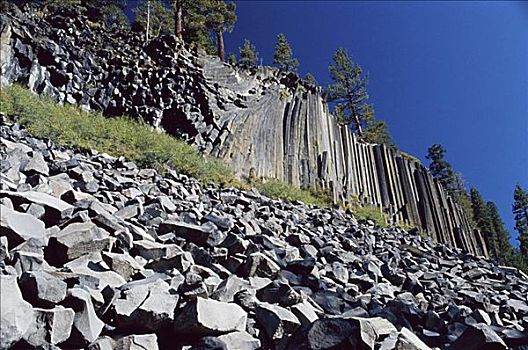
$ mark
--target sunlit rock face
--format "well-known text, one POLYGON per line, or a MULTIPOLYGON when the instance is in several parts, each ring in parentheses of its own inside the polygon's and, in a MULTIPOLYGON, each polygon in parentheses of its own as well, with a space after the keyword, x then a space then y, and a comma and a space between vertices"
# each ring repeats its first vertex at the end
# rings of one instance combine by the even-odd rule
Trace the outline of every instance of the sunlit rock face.
POLYGON ((472 231, 464 214, 423 166, 384 146, 359 142, 347 127, 338 125, 329 111, 321 89, 302 81, 295 74, 282 72, 270 67, 260 67, 249 70, 227 64, 189 48, 172 38, 162 37, 146 42, 141 33, 115 31, 111 32, 92 26, 81 16, 66 17, 61 15, 42 17, 32 11, 13 11, 0 15, 1 55, 1 84, 21 83, 37 93, 50 95, 59 102, 77 104, 86 109, 99 110, 108 116, 127 115, 144 120, 158 129, 186 139, 200 151, 224 159, 240 177, 247 177, 250 173, 263 178, 276 178, 298 186, 329 189, 336 203, 346 203, 356 199, 365 204, 377 206, 389 214, 393 222, 412 224, 438 242, 446 243, 478 255, 488 255, 481 233, 472 231))

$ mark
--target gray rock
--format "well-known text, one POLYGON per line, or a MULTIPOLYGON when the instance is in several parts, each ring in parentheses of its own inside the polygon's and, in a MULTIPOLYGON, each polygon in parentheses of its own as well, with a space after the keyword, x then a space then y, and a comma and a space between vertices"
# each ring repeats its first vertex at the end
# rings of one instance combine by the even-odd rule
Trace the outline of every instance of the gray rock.
POLYGON ((157 350, 158 348, 157 338, 156 334, 143 334, 141 335, 131 335, 123 337, 117 340, 116 349, 125 350, 146 350, 144 349, 153 350, 157 350))
POLYGON ((163 234, 170 232, 174 232, 176 235, 196 244, 202 246, 215 246, 221 243, 227 235, 211 227, 200 226, 173 220, 166 220, 159 225, 159 232, 163 234))
POLYGON ((114 308, 117 320, 121 325, 151 331, 156 331, 172 322, 174 318, 174 313, 179 297, 171 287, 164 280, 157 280, 153 282, 141 284, 123 291, 121 297, 114 302, 114 308))
POLYGON ((61 266, 67 262, 77 258, 88 253, 100 252, 104 250, 109 250, 117 239, 110 237, 109 233, 101 229, 91 222, 81 222, 79 223, 73 223, 67 226, 59 232, 51 236, 49 242, 48 246, 45 251, 47 260, 55 266, 61 266))
POLYGON ((34 306, 47 307, 52 307, 65 299, 67 291, 67 284, 51 274, 44 271, 31 271, 23 273, 19 281, 20 286, 25 300, 31 302, 34 306))
POLYGON ((237 331, 218 336, 218 339, 224 342, 228 350, 243 349, 251 350, 255 350, 261 347, 261 343, 259 339, 253 337, 248 333, 244 331, 237 331))
POLYGON ((507 346, 501 338, 492 328, 485 324, 475 324, 468 327, 457 340, 453 343, 451 348, 455 350, 466 350, 489 349, 507 349, 507 346))
POLYGON ((348 320, 336 317, 337 318, 328 318, 316 320, 310 327, 306 334, 306 342, 305 346, 309 349, 325 349, 352 348, 348 338, 354 333, 354 328, 348 320))
POLYGON ((44 220, 47 224, 54 223, 60 220, 70 217, 72 215, 74 207, 58 198, 57 198, 45 193, 34 191, 18 192, 4 191, 0 191, 0 197, 8 197, 15 203, 34 203, 42 206, 46 209, 46 213, 44 220))
POLYGON ((67 342, 73 346, 84 346, 96 340, 103 330, 104 322, 99 319, 95 311, 90 293, 84 289, 78 288, 72 288, 68 290, 68 296, 65 302, 65 306, 71 307, 75 311, 75 315, 71 335, 67 342))
POLYGON ((0 205, 0 217, 1 215, 0 226, 1 228, 0 235, 7 237, 9 249, 12 249, 27 240, 32 238, 42 242, 43 246, 46 242, 46 234, 44 224, 43 222, 28 214, 20 213, 13 210, 3 205, 0 205))
POLYGON ((28 163, 21 167, 21 171, 25 172, 42 174, 43 175, 48 176, 49 174, 49 168, 43 156, 40 152, 36 151, 38 152, 33 152, 33 155, 28 163))
POLYGON ((419 338, 411 331, 404 326, 400 331, 396 345, 396 349, 409 350, 431 350, 431 348, 429 347, 419 338))
POLYGON ((275 262, 265 255, 259 252, 256 252, 248 256, 245 262, 239 269, 242 276, 249 277, 253 277, 255 276, 260 277, 275 278, 280 270, 280 268, 275 262))
POLYGON ((24 337, 28 343, 34 346, 45 346, 49 344, 57 345, 67 340, 70 336, 75 314, 73 310, 69 308, 65 308, 57 304, 53 309, 45 309, 35 308, 34 310, 36 321, 33 326, 29 329, 24 337))
POLYGON ((4 275, 0 275, 0 303, 2 306, 0 316, 0 348, 4 349, 8 349, 21 339, 32 326, 36 320, 32 306, 22 298, 21 292, 18 286, 16 276, 4 275))
POLYGON ((178 321, 174 323, 174 329, 176 333, 183 334, 210 335, 216 335, 236 331, 244 331, 246 327, 247 315, 245 311, 238 305, 231 303, 220 302, 215 300, 198 297, 195 300, 189 301, 177 317, 178 321))
POLYGON ((310 325, 319 318, 316 308, 306 301, 293 305, 291 308, 292 313, 295 315, 303 326, 310 325))
POLYGON ((294 332, 299 327, 301 323, 293 313, 282 307, 276 305, 265 303, 258 303, 256 310, 256 319, 265 331, 269 339, 273 342, 279 342, 286 338, 294 332))

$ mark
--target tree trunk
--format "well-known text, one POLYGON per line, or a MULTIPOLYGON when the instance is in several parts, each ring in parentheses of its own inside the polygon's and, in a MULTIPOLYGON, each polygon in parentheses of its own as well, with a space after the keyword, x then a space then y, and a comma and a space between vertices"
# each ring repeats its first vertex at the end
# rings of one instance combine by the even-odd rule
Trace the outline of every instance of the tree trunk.
POLYGON ((182 1, 184 0, 176 0, 175 3, 175 13, 174 11, 175 17, 175 34, 177 38, 182 39, 183 35, 183 16, 182 1))
POLYGON ((150 40, 149 39, 149 35, 150 17, 150 0, 148 0, 147 3, 147 15, 146 32, 146 41, 150 40))
POLYGON ((353 117, 356 124, 356 130, 357 132, 359 137, 361 137, 363 134, 361 125, 360 120, 355 108, 353 106, 352 111, 353 117))
POLYGON ((218 56, 222 62, 223 62, 225 58, 224 45, 223 36, 223 32, 221 31, 217 31, 216 34, 217 38, 218 52, 218 56))

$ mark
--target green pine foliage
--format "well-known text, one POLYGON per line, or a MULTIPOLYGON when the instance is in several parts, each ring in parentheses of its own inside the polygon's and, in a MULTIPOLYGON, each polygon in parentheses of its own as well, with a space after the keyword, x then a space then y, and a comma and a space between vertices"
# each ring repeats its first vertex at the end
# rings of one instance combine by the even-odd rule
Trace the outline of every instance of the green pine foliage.
POLYGON ((244 40, 244 44, 243 46, 239 48, 239 52, 240 56, 239 64, 244 67, 252 67, 257 65, 258 59, 258 53, 256 50, 255 46, 247 39, 244 40))
POLYGON ((223 33, 232 31, 237 19, 235 11, 236 7, 235 3, 231 2, 230 3, 220 0, 199 0, 204 3, 205 24, 208 29, 216 35, 217 55, 223 62, 225 58, 225 50, 224 46, 223 33))
POLYGON ((499 257, 498 246, 497 238, 493 229, 493 225, 490 213, 488 207, 485 203, 480 193, 475 187, 470 190, 470 195, 472 206, 474 219, 478 228, 481 232, 485 240, 488 250, 490 257, 495 261, 499 261, 499 257))
POLYGON ((231 53, 228 54, 227 62, 231 65, 234 66, 237 64, 237 59, 235 54, 231 52, 231 53))
POLYGON ((340 124, 350 125, 359 136, 363 136, 363 129, 369 114, 373 111, 372 106, 367 103, 369 97, 366 89, 368 77, 363 75, 363 71, 360 65, 354 63, 346 50, 342 48, 338 48, 333 56, 333 62, 329 67, 329 72, 333 83, 327 87, 328 100, 335 103, 334 114, 340 124))
POLYGON ((370 143, 383 144, 395 150, 396 146, 390 133, 386 122, 382 120, 376 120, 374 116, 374 111, 372 105, 367 105, 365 115, 365 128, 363 132, 362 139, 363 140, 370 143))
POLYGON ((439 181, 447 191, 450 195, 454 196, 458 192, 461 190, 458 185, 458 182, 455 173, 451 164, 447 162, 444 158, 446 152, 442 145, 438 144, 434 144, 428 148, 428 155, 425 157, 431 161, 429 169, 433 177, 439 181))
POLYGON ((491 226, 494 234, 497 247, 497 258, 499 263, 503 265, 510 264, 512 260, 513 249, 509 241, 510 237, 509 234, 505 228, 497 208, 494 202, 490 201, 486 203, 491 223, 491 226))
POLYGON ((275 46, 274 59, 274 64, 280 69, 286 71, 294 71, 298 69, 299 63, 297 59, 293 57, 293 53, 285 35, 281 32, 277 37, 277 41, 275 46))
POLYGON ((160 35, 166 35, 174 33, 174 19, 172 9, 166 6, 165 3, 159 0, 140 0, 137 7, 133 11, 135 15, 135 20, 133 25, 136 30, 146 31, 147 25, 147 18, 148 16, 149 30, 149 38, 156 37, 160 35))
POLYGON ((319 85, 317 81, 314 76, 310 73, 307 73, 304 78, 304 81, 311 85, 316 86, 318 86, 319 85))
POLYGON ((514 215, 515 225, 515 230, 517 230, 519 237, 520 246, 519 247, 520 253, 523 259, 528 263, 528 192, 521 187, 520 185, 516 185, 514 192, 514 202, 512 206, 512 211, 514 215))

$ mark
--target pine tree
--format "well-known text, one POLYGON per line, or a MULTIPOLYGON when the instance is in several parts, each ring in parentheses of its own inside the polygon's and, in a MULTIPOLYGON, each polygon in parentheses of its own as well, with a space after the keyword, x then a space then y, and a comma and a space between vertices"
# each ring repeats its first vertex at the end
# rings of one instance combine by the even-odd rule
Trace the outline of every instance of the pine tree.
POLYGON ((286 71, 294 71, 298 68, 299 64, 298 60, 293 57, 293 53, 285 35, 281 32, 277 37, 277 41, 275 46, 274 59, 274 64, 280 69, 286 71))
POLYGON ((227 3, 221 0, 207 0, 205 3, 206 14, 205 16, 206 20, 205 21, 207 28, 214 32, 216 36, 217 52, 218 57, 223 61, 225 60, 225 51, 223 33, 232 31, 237 18, 235 12, 236 5, 233 3, 227 3))
POLYGON ((498 262, 504 265, 512 263, 512 256, 513 250, 511 245, 509 241, 510 237, 509 234, 505 228, 497 208, 494 202, 488 200, 487 207, 491 222, 492 227, 497 245, 497 250, 498 262))
POLYGON ((493 226, 489 210, 484 201, 480 193, 475 187, 470 190, 470 194, 473 212, 473 216, 478 228, 481 232, 486 242, 486 243, 490 257, 497 262, 499 260, 498 253, 498 246, 496 237, 493 230, 493 226))
POLYGON ((256 50, 255 46, 247 39, 246 40, 245 38, 243 47, 239 48, 240 57, 239 64, 245 67, 252 67, 257 65, 258 59, 258 53, 256 50))
POLYGON ((310 73, 307 73, 304 78, 304 79, 307 83, 312 85, 314 86, 318 86, 318 83, 314 76, 310 73))
POLYGON ((391 148, 397 148, 388 129, 388 125, 384 121, 380 120, 376 120, 374 117, 374 111, 372 105, 368 105, 366 108, 365 117, 365 128, 363 131, 362 141, 363 140, 370 143, 383 144, 391 148))
POLYGON ((174 29, 174 20, 171 9, 165 5, 161 0, 141 0, 133 11, 135 16, 134 28, 139 29, 146 32, 147 39, 158 36, 162 34, 172 34, 174 29))
POLYGON ((237 64, 237 59, 235 54, 231 52, 231 53, 228 54, 227 62, 231 65, 234 66, 237 64))
POLYGON ((514 201, 512 209, 514 215, 515 225, 515 229, 518 231, 519 235, 518 239, 520 243, 519 249, 522 258, 528 263, 528 192, 523 189, 520 185, 516 185, 514 192, 514 201))
POLYGON ((429 166, 429 169, 433 177, 437 179, 443 186, 450 195, 455 197, 461 189, 459 188, 457 179, 454 171, 451 165, 444 158, 446 152, 442 145, 438 144, 434 144, 428 148, 428 153, 426 158, 432 161, 429 166))
POLYGON ((328 100, 335 103, 334 112, 338 121, 342 124, 351 125, 360 137, 363 133, 363 128, 366 122, 366 114, 373 109, 367 102, 368 96, 366 89, 368 78, 363 76, 362 68, 358 64, 354 63, 345 49, 339 47, 334 54, 332 63, 329 68, 330 75, 334 83, 327 87, 328 96, 328 100))
POLYGON ((210 6, 210 0, 185 0, 183 8, 183 40, 193 46, 202 49, 208 54, 212 55, 216 55, 217 52, 215 43, 209 34, 209 28, 206 26, 207 16, 210 6))

